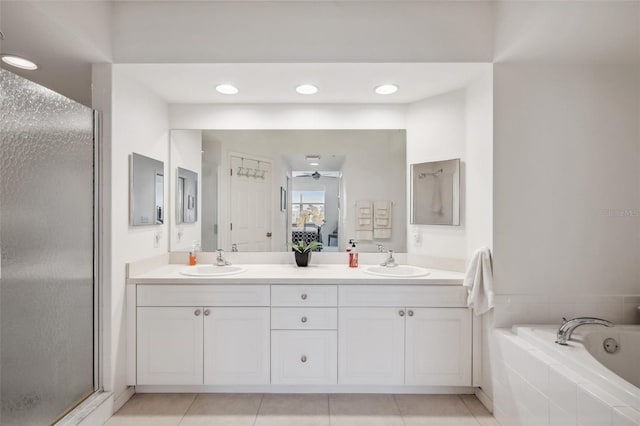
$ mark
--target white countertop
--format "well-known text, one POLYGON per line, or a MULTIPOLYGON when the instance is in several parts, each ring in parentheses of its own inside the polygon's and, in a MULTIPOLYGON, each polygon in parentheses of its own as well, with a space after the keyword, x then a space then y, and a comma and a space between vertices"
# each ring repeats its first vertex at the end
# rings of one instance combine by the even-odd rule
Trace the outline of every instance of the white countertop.
POLYGON ((463 284, 464 273, 427 268, 430 275, 419 277, 386 277, 371 275, 363 270, 369 265, 361 265, 357 268, 350 268, 346 265, 334 264, 317 264, 306 267, 298 267, 292 264, 241 264, 235 264, 247 269, 239 274, 216 277, 198 277, 181 275, 180 271, 189 266, 181 264, 168 264, 128 278, 128 284, 275 284, 389 284, 442 285, 458 286, 463 284))

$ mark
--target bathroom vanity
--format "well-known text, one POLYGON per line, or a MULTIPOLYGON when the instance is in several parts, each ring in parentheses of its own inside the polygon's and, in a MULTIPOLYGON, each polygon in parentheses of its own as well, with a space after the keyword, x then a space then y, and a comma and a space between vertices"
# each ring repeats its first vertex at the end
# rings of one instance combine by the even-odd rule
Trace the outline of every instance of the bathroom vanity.
POLYGON ((289 264, 242 265, 245 270, 235 275, 202 278, 182 275, 185 265, 167 264, 144 273, 130 276, 128 280, 128 382, 144 392, 181 391, 340 392, 366 391, 425 392, 436 387, 442 392, 473 386, 475 381, 472 373, 480 358, 473 356, 474 327, 471 310, 466 307, 466 294, 461 273, 431 270, 428 276, 409 278, 372 276, 360 269, 328 264, 299 268, 289 264))

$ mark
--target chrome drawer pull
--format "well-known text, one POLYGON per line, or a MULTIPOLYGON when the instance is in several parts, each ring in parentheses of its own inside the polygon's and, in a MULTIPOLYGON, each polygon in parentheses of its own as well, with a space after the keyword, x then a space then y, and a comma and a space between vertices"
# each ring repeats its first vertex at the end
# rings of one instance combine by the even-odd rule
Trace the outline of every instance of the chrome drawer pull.
POLYGON ((304 354, 301 358, 301 362, 306 363, 307 361, 307 356, 305 355, 304 354))
POLYGON ((305 316, 304 316, 301 318, 301 322, 304 323, 308 322, 307 321, 307 317, 305 316))
POLYGON ((307 295, 308 294, 305 293, 301 294, 301 298, 302 300, 306 300, 307 299, 307 295))

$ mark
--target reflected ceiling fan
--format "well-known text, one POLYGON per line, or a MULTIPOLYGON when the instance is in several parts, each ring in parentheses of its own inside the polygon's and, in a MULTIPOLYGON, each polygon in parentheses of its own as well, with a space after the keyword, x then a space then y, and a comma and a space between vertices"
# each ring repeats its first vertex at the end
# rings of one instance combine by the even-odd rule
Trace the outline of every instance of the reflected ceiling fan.
POLYGON ((314 173, 301 174, 295 177, 310 177, 314 179, 314 180, 318 180, 323 176, 317 171, 312 172, 314 173))

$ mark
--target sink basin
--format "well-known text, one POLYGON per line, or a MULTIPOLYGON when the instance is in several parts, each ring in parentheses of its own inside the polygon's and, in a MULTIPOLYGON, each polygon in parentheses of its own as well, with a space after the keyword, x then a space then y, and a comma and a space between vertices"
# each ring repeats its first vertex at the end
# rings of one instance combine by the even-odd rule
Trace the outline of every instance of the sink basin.
POLYGON ((419 277, 429 275, 429 271, 427 269, 420 267, 408 265, 399 265, 394 267, 378 266, 371 266, 364 268, 364 271, 370 274, 375 275, 389 277, 404 277, 402 278, 419 277))
POLYGON ((225 266, 209 265, 197 265, 195 266, 191 266, 180 271, 181 275, 200 277, 214 277, 219 276, 232 275, 240 273, 246 270, 244 267, 240 266, 229 265, 225 266))

